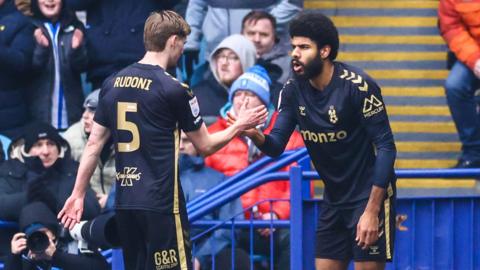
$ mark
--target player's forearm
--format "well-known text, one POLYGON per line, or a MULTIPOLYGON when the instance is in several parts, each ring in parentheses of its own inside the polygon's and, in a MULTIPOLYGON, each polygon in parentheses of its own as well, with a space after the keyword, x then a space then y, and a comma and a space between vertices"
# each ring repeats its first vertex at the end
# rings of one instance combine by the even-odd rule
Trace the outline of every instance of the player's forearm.
POLYGON ((85 148, 84 153, 81 159, 78 171, 74 188, 73 193, 80 196, 84 196, 86 192, 90 179, 96 167, 98 160, 100 151, 97 150, 99 146, 94 144, 87 143, 87 147, 85 148))
POLYGON ((373 214, 378 215, 379 212, 381 208, 381 206, 385 198, 385 189, 377 186, 373 185, 367 205, 364 212, 368 212, 373 214))
POLYGON ((233 125, 224 130, 211 134, 209 134, 208 138, 208 142, 202 146, 199 150, 203 156, 207 156, 212 154, 224 147, 229 142, 240 132, 239 127, 235 125, 233 125))
POLYGON ((99 157, 105 143, 110 136, 110 133, 108 129, 94 122, 90 136, 83 153, 80 163, 75 184, 72 194, 80 196, 84 196, 88 186, 91 177, 97 165, 99 157))

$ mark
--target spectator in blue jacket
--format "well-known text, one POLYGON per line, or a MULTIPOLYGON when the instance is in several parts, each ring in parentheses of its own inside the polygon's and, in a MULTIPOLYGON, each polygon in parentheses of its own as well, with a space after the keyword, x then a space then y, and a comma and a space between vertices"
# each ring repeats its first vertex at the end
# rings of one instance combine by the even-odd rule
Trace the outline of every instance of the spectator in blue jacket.
POLYGON ((87 18, 86 33, 88 41, 87 45, 90 58, 87 74, 88 80, 92 83, 93 89, 100 88, 104 80, 112 74, 137 61, 146 53, 143 44, 143 34, 144 22, 151 12, 158 10, 162 10, 171 9, 180 0, 100 0, 66 0, 69 6, 76 11, 84 9, 87 13, 87 18))
MULTIPOLYGON (((10 138, 15 137, 20 134, 20 128, 28 122, 28 112, 24 92, 31 68, 31 59, 34 47, 33 34, 33 27, 28 18, 17 11, 14 12, 4 17, 0 16, 0 116, 0 132, 10 138)), ((10 5, 11 1, 7 1, 1 6, 0 10, 3 10, 3 6, 10 5)))
MULTIPOLYGON (((180 163, 179 161, 181 185, 185 196, 186 203, 202 195, 225 180, 225 175, 205 166, 203 158, 199 156, 195 148, 186 135, 182 131, 180 147, 180 163)), ((207 236, 205 236, 194 243, 193 255, 194 259, 194 269, 211 269, 212 265, 212 256, 231 256, 231 231, 224 229, 218 229, 207 236)), ((232 218, 238 219, 243 217, 243 211, 239 198, 223 206, 216 211, 203 217, 202 220, 228 220, 232 218)), ((242 249, 236 249, 236 262, 235 269, 249 269, 248 263, 249 261, 248 256, 242 249)), ((215 258, 215 269, 230 269, 232 260, 215 258)), ((202 232, 197 230, 192 230, 192 236, 202 232)))

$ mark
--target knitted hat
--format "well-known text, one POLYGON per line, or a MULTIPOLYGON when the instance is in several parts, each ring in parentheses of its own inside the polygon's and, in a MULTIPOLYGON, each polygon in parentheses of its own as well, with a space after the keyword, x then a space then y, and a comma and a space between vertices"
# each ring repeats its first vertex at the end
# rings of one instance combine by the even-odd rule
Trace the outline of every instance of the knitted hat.
POLYGON ((86 98, 83 104, 83 107, 95 110, 97 108, 99 97, 100 89, 98 89, 96 90, 91 92, 86 98))
POLYGON ((45 123, 33 123, 25 128, 24 141, 25 139, 25 151, 29 152, 32 146, 38 141, 42 139, 49 139, 54 142, 55 142, 59 150, 65 145, 68 145, 67 141, 60 136, 57 130, 50 125, 45 123))
POLYGON ((231 103, 236 92, 242 90, 251 92, 260 98, 260 99, 266 106, 270 106, 270 88, 271 80, 267 72, 263 67, 258 65, 254 65, 254 66, 250 68, 236 80, 235 80, 230 89, 229 96, 229 100, 231 103))
POLYGON ((32 232, 36 231, 41 228, 45 227, 49 228, 52 232, 56 233, 58 228, 58 222, 54 213, 42 202, 37 201, 26 205, 21 210, 19 218, 19 224, 20 230, 28 234, 32 232))

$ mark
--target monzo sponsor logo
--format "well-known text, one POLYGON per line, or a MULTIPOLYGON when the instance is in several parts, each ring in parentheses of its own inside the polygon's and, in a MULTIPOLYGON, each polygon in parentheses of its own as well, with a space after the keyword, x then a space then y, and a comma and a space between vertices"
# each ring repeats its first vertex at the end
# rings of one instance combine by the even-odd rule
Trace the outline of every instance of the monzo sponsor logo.
POLYGON ((343 140, 347 138, 347 132, 343 130, 342 130, 335 132, 314 132, 307 130, 300 130, 301 134, 304 140, 305 141, 309 141, 317 143, 324 143, 337 142, 343 140))

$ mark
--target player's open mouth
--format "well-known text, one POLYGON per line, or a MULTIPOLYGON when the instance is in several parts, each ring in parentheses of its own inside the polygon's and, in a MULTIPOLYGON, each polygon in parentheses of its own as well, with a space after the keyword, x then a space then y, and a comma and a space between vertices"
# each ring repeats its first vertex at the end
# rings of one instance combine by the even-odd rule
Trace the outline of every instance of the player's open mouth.
POLYGON ((303 65, 298 62, 294 61, 293 63, 292 61, 292 67, 294 71, 294 72, 298 73, 303 72, 304 67, 303 66, 303 65))

